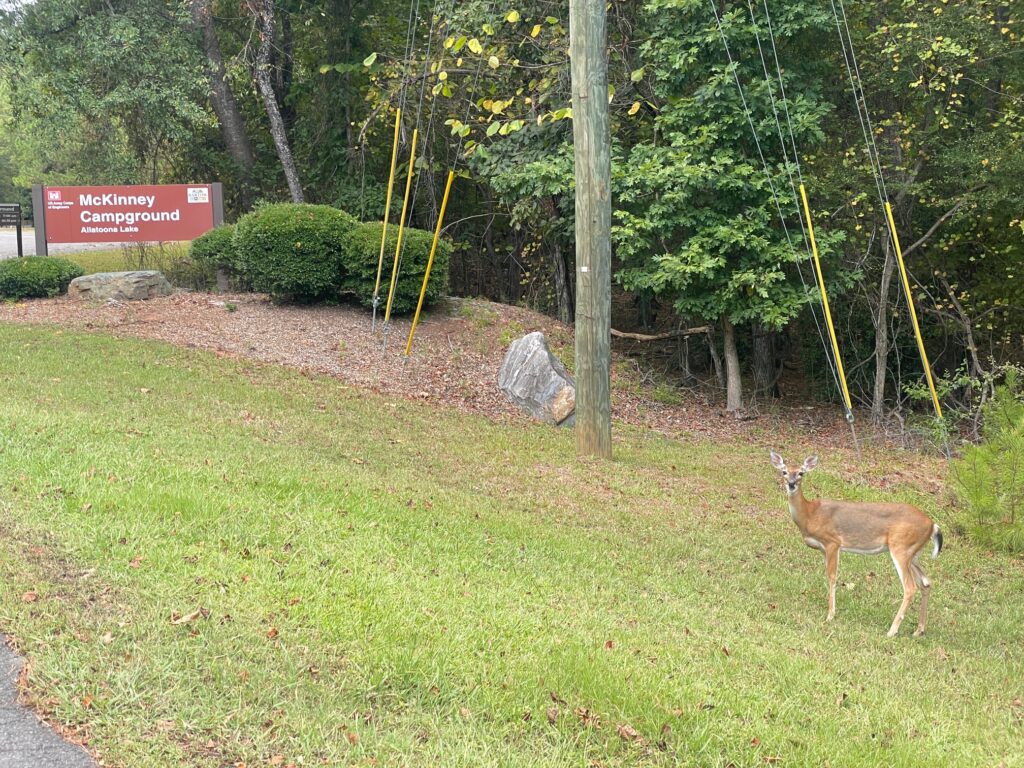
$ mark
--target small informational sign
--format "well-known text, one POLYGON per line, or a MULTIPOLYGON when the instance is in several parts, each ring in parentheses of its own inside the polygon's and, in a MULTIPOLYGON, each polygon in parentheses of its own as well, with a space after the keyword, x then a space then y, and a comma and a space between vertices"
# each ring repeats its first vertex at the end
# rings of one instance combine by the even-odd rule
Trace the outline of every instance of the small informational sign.
POLYGON ((211 185, 81 186, 43 187, 45 226, 45 240, 47 244, 100 242, 144 242, 192 240, 214 227, 216 223, 211 185))
POLYGON ((17 250, 19 258, 23 256, 22 225, 22 213, 20 204, 0 204, 0 227, 16 227, 16 233, 17 250))
POLYGON ((5 227, 19 227, 22 221, 21 214, 21 208, 20 204, 0 204, 0 226, 5 227))

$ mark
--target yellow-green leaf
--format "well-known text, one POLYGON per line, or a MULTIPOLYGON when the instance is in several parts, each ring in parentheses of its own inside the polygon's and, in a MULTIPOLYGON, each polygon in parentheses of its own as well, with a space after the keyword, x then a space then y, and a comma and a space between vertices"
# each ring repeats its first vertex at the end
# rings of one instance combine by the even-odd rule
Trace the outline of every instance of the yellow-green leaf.
POLYGON ((637 113, 641 107, 641 103, 639 101, 635 101, 631 106, 628 112, 629 115, 633 115, 637 113))
POLYGON ((489 67, 493 69, 497 69, 500 65, 499 58, 493 55, 489 57, 488 62, 489 67))
POLYGON ((473 38, 468 41, 468 48, 475 54, 481 54, 483 49, 481 44, 478 39, 473 38))
POLYGON ((491 123, 488 127, 486 132, 486 136, 491 137, 500 130, 501 126, 499 122, 496 121, 491 123))
POLYGON ((373 52, 365 58, 362 63, 364 67, 368 67, 372 66, 375 61, 377 57, 377 53, 373 52))
POLYGON ((535 37, 540 34, 540 24, 534 24, 532 29, 530 31, 530 37, 535 37))
POLYGON ((511 10, 506 16, 506 20, 511 23, 516 23, 521 19, 519 12, 516 10, 511 10))

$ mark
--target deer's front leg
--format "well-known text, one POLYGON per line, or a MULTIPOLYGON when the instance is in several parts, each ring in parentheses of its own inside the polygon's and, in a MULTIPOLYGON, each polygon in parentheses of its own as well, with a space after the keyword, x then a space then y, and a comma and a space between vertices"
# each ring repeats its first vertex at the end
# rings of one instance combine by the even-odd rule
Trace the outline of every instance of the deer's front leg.
POLYGON ((839 555, 840 549, 838 545, 829 544, 824 547, 826 572, 829 586, 829 607, 826 621, 832 621, 835 615, 836 603, 836 590, 839 555))

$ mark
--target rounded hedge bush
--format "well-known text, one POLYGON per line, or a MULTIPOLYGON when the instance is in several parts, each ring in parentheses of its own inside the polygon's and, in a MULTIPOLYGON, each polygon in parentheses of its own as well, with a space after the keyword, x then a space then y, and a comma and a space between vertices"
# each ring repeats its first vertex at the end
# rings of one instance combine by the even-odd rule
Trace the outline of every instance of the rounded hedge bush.
POLYGON ((202 265, 215 269, 224 269, 235 270, 236 262, 233 240, 236 225, 230 224, 225 224, 210 230, 191 242, 189 250, 189 257, 194 261, 202 265))
POLYGON ((348 236, 358 223, 354 217, 330 206, 286 203, 266 205, 241 218, 236 226, 233 241, 238 273, 257 291, 268 293, 276 300, 307 302, 337 296, 349 241, 348 236))
MULTIPOLYGON (((350 246, 342 280, 342 292, 352 294, 359 303, 366 307, 371 307, 379 260, 383 224, 379 222, 359 224, 348 236, 350 246)), ((422 284, 433 236, 432 232, 407 227, 403 232, 403 243, 400 270, 392 305, 392 314, 407 314, 415 310, 422 284)), ((435 302, 446 294, 452 245, 443 238, 439 240, 424 301, 428 304, 435 302)), ((386 306, 398 232, 398 225, 389 225, 380 286, 379 310, 383 311, 386 306)))
POLYGON ((62 258, 31 256, 0 261, 0 297, 10 299, 54 297, 65 292, 70 282, 75 278, 83 275, 84 271, 78 264, 62 258))

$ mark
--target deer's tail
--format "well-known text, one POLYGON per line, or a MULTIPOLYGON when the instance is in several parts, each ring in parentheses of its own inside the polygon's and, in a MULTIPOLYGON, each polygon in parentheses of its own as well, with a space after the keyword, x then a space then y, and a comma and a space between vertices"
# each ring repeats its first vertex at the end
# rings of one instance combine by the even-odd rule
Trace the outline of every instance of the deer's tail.
POLYGON ((931 538, 933 542, 933 547, 932 558, 937 558, 942 549, 943 543, 943 536, 938 524, 933 524, 933 526, 931 538))

